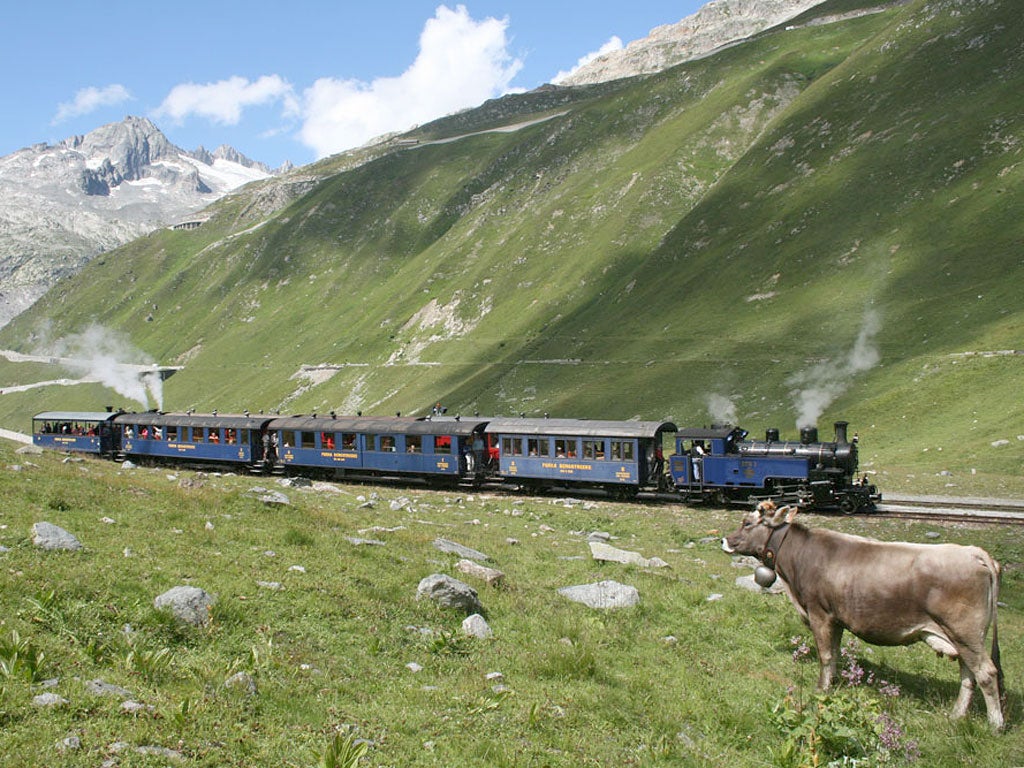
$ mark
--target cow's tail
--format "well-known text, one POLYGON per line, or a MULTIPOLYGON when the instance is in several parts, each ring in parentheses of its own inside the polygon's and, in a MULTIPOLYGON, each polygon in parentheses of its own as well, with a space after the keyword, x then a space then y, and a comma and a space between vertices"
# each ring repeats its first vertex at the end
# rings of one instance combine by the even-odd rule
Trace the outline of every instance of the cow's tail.
POLYGON ((1001 708, 1005 712, 1006 698, 1006 692, 1003 671, 1001 665, 998 638, 997 615, 998 598, 1001 582, 1001 569, 999 563, 994 558, 990 558, 992 566, 991 571, 991 584, 989 600, 989 606, 992 623, 992 634, 991 659, 996 668, 998 693, 1001 708))

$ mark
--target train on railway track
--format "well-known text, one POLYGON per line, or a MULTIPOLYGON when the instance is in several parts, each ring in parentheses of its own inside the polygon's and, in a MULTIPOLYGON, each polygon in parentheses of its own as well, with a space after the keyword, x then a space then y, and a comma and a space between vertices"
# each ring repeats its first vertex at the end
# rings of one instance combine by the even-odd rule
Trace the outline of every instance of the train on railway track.
POLYGON ((437 407, 429 416, 280 415, 108 410, 95 412, 53 411, 36 414, 32 420, 33 442, 43 448, 89 453, 115 460, 303 476, 333 480, 420 482, 437 487, 498 485, 527 492, 597 489, 620 500, 646 495, 723 505, 768 499, 819 509, 837 509, 847 514, 873 510, 881 497, 875 485, 858 474, 857 437, 848 438, 848 422, 836 421, 834 441, 820 441, 815 427, 802 428, 798 440, 782 440, 777 429, 768 429, 763 440, 748 439, 748 432, 740 427, 680 428, 670 421, 646 421, 510 417, 450 417, 437 407))

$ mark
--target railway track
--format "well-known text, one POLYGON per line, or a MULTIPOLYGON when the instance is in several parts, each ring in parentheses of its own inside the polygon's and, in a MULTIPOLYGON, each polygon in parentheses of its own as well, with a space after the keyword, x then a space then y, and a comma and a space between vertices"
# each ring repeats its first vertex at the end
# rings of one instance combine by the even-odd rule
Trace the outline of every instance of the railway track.
POLYGON ((969 523, 1003 525, 1024 525, 1024 501, 980 498, 928 497, 896 497, 886 497, 872 516, 885 518, 942 522, 969 523))

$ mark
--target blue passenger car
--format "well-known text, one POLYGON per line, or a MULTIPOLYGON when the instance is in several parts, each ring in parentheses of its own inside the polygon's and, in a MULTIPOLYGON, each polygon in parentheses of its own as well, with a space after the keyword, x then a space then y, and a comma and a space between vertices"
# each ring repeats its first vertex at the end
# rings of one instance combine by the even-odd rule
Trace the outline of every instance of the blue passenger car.
POLYGON ((262 416, 174 413, 149 412, 121 414, 116 417, 123 454, 129 458, 142 459, 159 459, 168 458, 188 462, 251 465, 262 464, 264 456, 264 434, 271 417, 262 416))
POLYGON ((32 424, 33 443, 40 447, 57 450, 91 453, 101 455, 113 455, 119 448, 118 434, 112 423, 115 413, 109 412, 64 411, 42 412, 33 417, 32 424))
POLYGON ((288 469, 314 470, 326 477, 360 477, 415 476, 430 480, 448 479, 453 481, 475 475, 480 462, 474 454, 474 448, 482 445, 482 435, 487 422, 445 417, 422 418, 404 417, 336 417, 294 416, 275 419, 268 425, 277 446, 277 463, 288 469))
POLYGON ((504 480, 532 489, 568 486, 602 488, 618 496, 633 496, 639 491, 661 488, 664 476, 664 465, 661 452, 663 435, 677 431, 672 422, 642 421, 615 421, 529 418, 500 418, 489 421, 488 433, 497 437, 499 472, 504 480))

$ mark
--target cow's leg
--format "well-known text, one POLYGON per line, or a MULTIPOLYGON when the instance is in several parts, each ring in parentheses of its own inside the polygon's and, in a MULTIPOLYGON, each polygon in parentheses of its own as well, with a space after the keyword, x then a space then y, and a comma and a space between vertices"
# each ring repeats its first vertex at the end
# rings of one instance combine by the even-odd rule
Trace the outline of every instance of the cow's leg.
POLYGON ((957 719, 964 717, 969 709, 975 686, 980 688, 985 702, 989 722, 993 729, 1001 731, 1004 726, 1004 718, 1002 710, 1002 700, 999 688, 999 676, 997 668, 986 652, 974 652, 968 647, 962 645, 957 648, 957 659, 959 663, 961 682, 960 692, 953 709, 952 718, 957 719))
POLYGON ((819 682, 817 687, 819 691, 824 691, 830 688, 836 676, 837 666, 843 632, 843 627, 834 623, 828 618, 811 618, 810 623, 818 652, 820 664, 819 682))
MULTIPOLYGON (((975 687, 980 688, 985 702, 989 723, 996 730, 1001 730, 1004 726, 1004 717, 1002 707, 1002 693, 1000 689, 1000 673, 996 664, 986 651, 984 633, 974 637, 965 639, 957 635, 949 628, 944 627, 945 633, 941 637, 949 646, 943 653, 954 656, 958 661, 961 680, 960 690, 951 715, 955 720, 966 715, 971 703, 975 687)), ((930 638, 927 644, 937 647, 930 638)))
MULTIPOLYGON (((960 656, 962 684, 961 689, 961 698, 963 698, 963 685, 964 667, 967 667, 967 673, 981 690, 986 705, 988 720, 993 729, 1001 731, 1004 726, 1004 718, 1002 708, 1002 699, 999 687, 999 675, 995 664, 986 652, 976 654, 967 649, 963 649, 960 656)), ((953 715, 955 717, 964 715, 971 698, 969 692, 962 711, 960 710, 961 700, 958 699, 953 715)))
POLYGON ((954 720, 962 718, 966 715, 972 699, 975 681, 970 669, 961 656, 957 658, 959 664, 960 678, 961 679, 959 694, 954 706, 951 716, 954 720))

